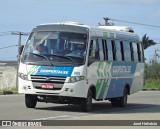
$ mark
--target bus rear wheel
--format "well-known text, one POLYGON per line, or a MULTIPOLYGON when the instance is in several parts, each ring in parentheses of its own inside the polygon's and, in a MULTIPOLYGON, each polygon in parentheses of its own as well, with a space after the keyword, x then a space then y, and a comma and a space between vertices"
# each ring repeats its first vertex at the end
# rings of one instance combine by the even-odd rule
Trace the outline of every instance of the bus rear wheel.
POLYGON ((37 103, 37 96, 28 94, 25 94, 25 104, 27 108, 35 108, 37 103))
POLYGON ((127 97, 128 93, 127 95, 127 90, 128 89, 124 88, 123 96, 118 98, 115 98, 111 99, 112 108, 113 107, 125 107, 127 105, 127 101, 128 95, 127 97))
POLYGON ((92 110, 92 91, 89 89, 87 96, 87 98, 85 98, 81 99, 81 107, 82 111, 88 112, 92 110))

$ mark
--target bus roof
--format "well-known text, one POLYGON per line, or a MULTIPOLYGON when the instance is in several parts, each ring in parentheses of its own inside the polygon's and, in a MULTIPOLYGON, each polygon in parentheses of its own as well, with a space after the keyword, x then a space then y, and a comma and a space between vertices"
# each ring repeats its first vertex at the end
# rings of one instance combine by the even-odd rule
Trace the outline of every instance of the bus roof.
POLYGON ((51 23, 41 24, 38 26, 51 25, 64 25, 77 26, 81 27, 90 28, 88 25, 85 25, 77 22, 65 21, 66 22, 55 23, 51 23))
POLYGON ((134 30, 132 28, 124 26, 91 26, 85 25, 80 23, 67 21, 68 22, 52 23, 41 24, 37 26, 32 30, 35 31, 48 30, 52 31, 51 30, 58 25, 59 25, 63 26, 61 28, 62 31, 66 29, 70 26, 71 31, 76 30, 76 32, 82 32, 86 33, 86 32, 90 31, 90 34, 93 35, 103 37, 104 35, 108 36, 106 35, 112 35, 107 38, 117 38, 122 39, 122 37, 126 39, 128 36, 128 39, 135 40, 140 40, 139 36, 135 33, 134 34, 134 30), (106 33, 109 32, 109 34, 106 33), (52 27, 53 25, 53 28, 52 27))
POLYGON ((67 22, 55 23, 51 23, 41 24, 38 26, 37 27, 41 26, 45 26, 58 25, 66 25, 75 26, 84 27, 90 29, 92 28, 93 30, 93 28, 106 30, 110 30, 121 31, 134 33, 134 31, 131 27, 123 26, 101 26, 103 25, 99 26, 94 26, 94 27, 86 25, 76 22, 65 21, 67 22))

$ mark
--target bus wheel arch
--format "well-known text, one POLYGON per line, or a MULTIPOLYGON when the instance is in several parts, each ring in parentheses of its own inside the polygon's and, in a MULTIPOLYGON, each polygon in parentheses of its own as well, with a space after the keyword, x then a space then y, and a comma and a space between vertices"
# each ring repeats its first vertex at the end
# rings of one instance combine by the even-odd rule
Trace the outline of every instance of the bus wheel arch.
POLYGON ((96 99, 96 87, 93 85, 92 85, 88 88, 91 90, 92 94, 92 98, 95 99, 96 99))
POLYGON ((128 86, 126 85, 123 90, 123 95, 124 96, 120 97, 119 106, 121 107, 125 107, 127 105, 128 95, 128 86))
POLYGON ((130 95, 130 85, 128 84, 126 84, 124 88, 126 89, 128 95, 130 95))
POLYGON ((81 101, 81 107, 82 111, 88 112, 92 110, 92 98, 96 98, 96 90, 94 85, 91 85, 88 90, 87 94, 87 98, 82 98, 81 101))
POLYGON ((123 95, 124 96, 120 97, 120 102, 119 106, 121 107, 125 107, 127 104, 128 96, 130 93, 130 88, 129 84, 126 84, 123 90, 123 95))
POLYGON ((123 96, 121 97, 111 99, 111 101, 112 107, 125 107, 127 104, 128 96, 130 93, 130 88, 128 84, 126 84, 123 89, 123 96))

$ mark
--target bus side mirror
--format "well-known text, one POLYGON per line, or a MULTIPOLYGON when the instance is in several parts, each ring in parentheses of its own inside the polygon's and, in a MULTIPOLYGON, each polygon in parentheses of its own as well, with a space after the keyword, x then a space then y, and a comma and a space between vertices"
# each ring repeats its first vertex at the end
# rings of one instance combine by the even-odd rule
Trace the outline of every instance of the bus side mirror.
POLYGON ((21 55, 24 47, 24 45, 21 45, 19 49, 19 55, 21 55))
POLYGON ((94 61, 95 60, 94 57, 90 56, 89 55, 88 62, 88 66, 91 65, 94 61))

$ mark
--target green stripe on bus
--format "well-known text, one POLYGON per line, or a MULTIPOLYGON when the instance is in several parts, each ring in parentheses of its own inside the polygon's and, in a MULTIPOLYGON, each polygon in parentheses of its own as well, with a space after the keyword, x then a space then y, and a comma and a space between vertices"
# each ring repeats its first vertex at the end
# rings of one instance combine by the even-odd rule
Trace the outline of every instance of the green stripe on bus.
POLYGON ((36 74, 34 73, 38 70, 36 69, 40 66, 32 66, 27 74, 27 75, 31 75, 36 74))
POLYGON ((98 77, 98 79, 96 85, 96 96, 98 99, 102 99, 104 95, 106 87, 107 87, 108 79, 109 75, 110 77, 110 72, 106 69, 109 69, 112 63, 110 62, 99 62, 97 71, 98 77))
POLYGON ((98 99, 103 99, 104 94, 107 86, 108 80, 104 80, 102 86, 100 93, 98 97, 98 99))
POLYGON ((105 77, 103 76, 107 73, 105 73, 106 62, 99 62, 97 72, 98 73, 98 77, 105 77))
POLYGON ((97 74, 98 72, 98 77, 102 76, 101 75, 99 69, 100 71, 101 61, 98 65, 97 74))
POLYGON ((99 79, 98 78, 96 85, 96 94, 97 96, 100 89, 100 85, 101 87, 102 81, 99 79))

